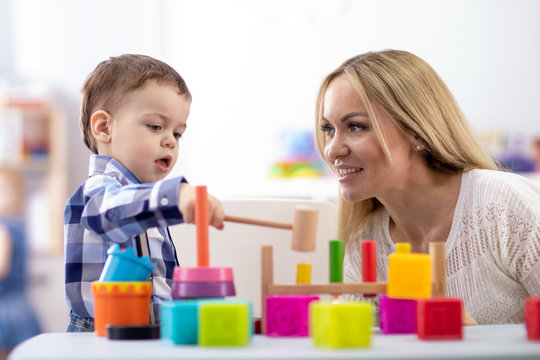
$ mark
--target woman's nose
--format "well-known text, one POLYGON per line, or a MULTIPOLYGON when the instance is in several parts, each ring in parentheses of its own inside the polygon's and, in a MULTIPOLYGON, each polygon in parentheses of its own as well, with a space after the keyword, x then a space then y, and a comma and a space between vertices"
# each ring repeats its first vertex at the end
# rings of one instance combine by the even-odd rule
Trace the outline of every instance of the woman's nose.
POLYGON ((332 163, 336 161, 335 160, 348 154, 349 150, 347 145, 342 136, 336 135, 326 143, 325 152, 325 156, 328 161, 332 163))

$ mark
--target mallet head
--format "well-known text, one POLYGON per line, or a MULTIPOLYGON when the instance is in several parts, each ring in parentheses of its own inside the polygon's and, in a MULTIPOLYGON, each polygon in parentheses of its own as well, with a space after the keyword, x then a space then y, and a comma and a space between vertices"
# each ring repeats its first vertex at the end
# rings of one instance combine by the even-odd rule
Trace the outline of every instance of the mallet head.
POLYGON ((311 252, 315 250, 315 243, 317 231, 318 211, 319 209, 307 206, 297 206, 295 209, 294 221, 292 230, 293 234, 292 245, 292 249, 296 251, 311 252))

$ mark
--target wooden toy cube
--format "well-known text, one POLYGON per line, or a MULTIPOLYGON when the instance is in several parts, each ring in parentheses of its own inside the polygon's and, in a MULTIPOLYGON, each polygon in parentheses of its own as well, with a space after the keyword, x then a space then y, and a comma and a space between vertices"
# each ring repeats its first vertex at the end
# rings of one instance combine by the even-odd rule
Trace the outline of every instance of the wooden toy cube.
POLYGON ((389 256, 388 267, 389 265, 388 276, 387 295, 392 298, 412 299, 427 298, 431 297, 431 274, 432 268, 430 255, 424 254, 414 254, 410 253, 410 247, 400 246, 398 245, 410 245, 408 244, 396 244, 396 252, 389 256))
POLYGON ((380 312, 380 329, 383 334, 414 334, 417 330, 417 301, 412 299, 395 299, 384 295, 379 298, 380 312))
POLYGON ((420 339, 427 340, 451 340, 463 338, 462 327, 462 300, 458 298, 434 298, 432 299, 419 299, 417 310, 418 315, 417 330, 417 334, 420 339))
POLYGON ((253 333, 252 314, 252 306, 251 301, 247 300, 226 300, 204 301, 199 301, 199 345, 206 346, 245 346, 250 342, 253 333))
POLYGON ((173 301, 166 301, 160 304, 161 317, 160 332, 162 340, 178 345, 181 344, 197 344, 198 340, 198 300, 175 300, 173 301))
POLYGON ((374 313, 372 304, 365 302, 347 302, 333 303, 329 301, 312 301, 309 306, 310 322, 310 333, 312 336, 316 347, 333 348, 354 348, 369 347, 371 343, 371 328, 373 325, 373 319, 374 313))
POLYGON ((319 296, 305 295, 291 295, 287 296, 268 296, 266 299, 266 335, 270 337, 288 336, 292 337, 296 336, 301 337, 305 337, 309 335, 309 303, 315 300, 319 300, 319 296))
POLYGON ((535 341, 540 341, 540 297, 528 297, 525 301, 525 323, 527 332, 527 336, 528 340, 535 341))

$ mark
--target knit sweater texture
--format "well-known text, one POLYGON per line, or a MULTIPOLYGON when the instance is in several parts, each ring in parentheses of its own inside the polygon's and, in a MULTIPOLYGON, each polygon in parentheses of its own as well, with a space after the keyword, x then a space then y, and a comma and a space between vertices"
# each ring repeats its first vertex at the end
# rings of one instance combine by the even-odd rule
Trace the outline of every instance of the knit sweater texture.
MULTIPOLYGON (((540 296, 540 185, 518 175, 501 171, 485 170, 471 170, 463 173, 460 191, 454 214, 450 232, 445 244, 447 280, 447 296, 463 298, 465 308, 479 324, 519 323, 523 321, 523 304, 526 296, 540 296)), ((377 261, 378 281, 386 281, 388 272, 387 260, 394 247, 389 230, 389 215, 384 208, 380 208, 373 215, 370 221, 358 231, 352 240, 347 244, 343 268, 345 282, 362 282, 361 240, 371 239, 377 241, 377 261)))

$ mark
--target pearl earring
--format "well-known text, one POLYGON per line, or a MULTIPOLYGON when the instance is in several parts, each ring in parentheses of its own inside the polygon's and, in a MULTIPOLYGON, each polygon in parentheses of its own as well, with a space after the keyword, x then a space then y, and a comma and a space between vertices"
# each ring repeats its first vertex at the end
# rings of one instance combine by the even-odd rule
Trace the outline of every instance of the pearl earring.
POLYGON ((420 145, 416 145, 416 150, 419 151, 421 150, 421 146, 420 145))

